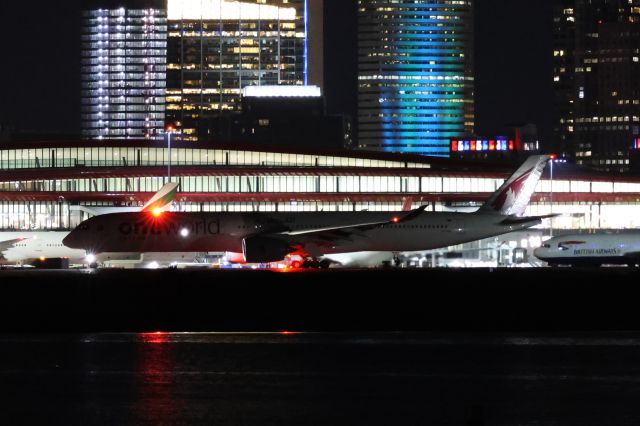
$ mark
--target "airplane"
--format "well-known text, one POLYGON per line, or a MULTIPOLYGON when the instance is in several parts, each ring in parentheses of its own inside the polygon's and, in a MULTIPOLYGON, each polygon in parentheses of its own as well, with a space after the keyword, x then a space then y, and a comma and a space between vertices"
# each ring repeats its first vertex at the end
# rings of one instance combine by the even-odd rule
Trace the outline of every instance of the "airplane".
POLYGON ((640 231, 621 231, 617 233, 583 234, 566 235, 554 237, 544 242, 542 246, 534 249, 534 256, 547 263, 551 266, 563 265, 578 266, 600 266, 604 264, 632 265, 640 265, 640 231))
MULTIPOLYGON (((18 264, 42 259, 68 258, 70 263, 86 263, 91 264, 95 262, 95 257, 87 254, 85 250, 68 248, 63 243, 63 239, 70 233, 67 231, 13 231, 9 232, 0 232, 0 264, 18 264)), ((168 207, 176 196, 178 184, 171 182, 166 184, 142 207, 122 208, 130 211, 149 212, 160 211, 168 207)), ((95 214, 100 212, 92 212, 95 214)))
POLYGON ((114 213, 93 217, 81 223, 62 241, 68 248, 83 249, 92 254, 111 252, 227 252, 237 259, 247 263, 265 263, 282 261, 287 256, 298 255, 307 259, 315 259, 326 254, 372 251, 389 251, 394 252, 427 250, 459 244, 531 227, 540 224, 542 220, 556 215, 522 217, 544 168, 550 157, 546 155, 529 157, 475 213, 443 212, 426 212, 426 205, 410 211, 396 212, 213 212, 114 213))

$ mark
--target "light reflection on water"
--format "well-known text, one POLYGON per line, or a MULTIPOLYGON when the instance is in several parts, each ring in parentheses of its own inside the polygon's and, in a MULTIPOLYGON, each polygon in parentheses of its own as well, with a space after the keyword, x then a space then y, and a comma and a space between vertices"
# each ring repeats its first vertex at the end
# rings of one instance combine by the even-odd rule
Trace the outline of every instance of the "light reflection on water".
POLYGON ((560 424, 567 425, 640 424, 640 409, 636 408, 640 381, 640 333, 558 333, 554 334, 446 333, 312 333, 284 331, 269 333, 179 333, 158 331, 145 333, 118 333, 63 335, 0 335, 0 388, 8 397, 0 417, 13 418, 3 424, 296 424, 484 424, 507 425, 560 424))
POLYGON ((300 344, 311 345, 315 344, 350 345, 391 345, 470 346, 478 345, 485 346, 532 346, 613 347, 640 347, 640 333, 630 332, 617 332, 607 333, 601 332, 564 334, 560 333, 548 334, 459 333, 408 333, 404 332, 390 333, 326 333, 289 331, 267 332, 158 332, 128 333, 62 334, 18 334, 0 335, 0 345, 16 343, 64 343, 79 342, 85 344, 129 343, 134 344, 225 344, 239 345, 246 344, 300 344))
MULTIPOLYGON (((266 344, 314 344, 377 345, 485 345, 510 346, 640 346, 640 333, 628 332, 598 333, 549 334, 513 335, 497 333, 415 333, 398 332, 394 333, 328 333, 287 331, 271 332, 164 332, 159 331, 140 333, 105 333, 81 335, 76 336, 82 343, 122 343, 127 342, 150 343, 180 343, 251 344, 255 343, 266 344)), ((55 341, 60 338, 55 336, 30 336, 26 337, 15 335, 13 336, 0 336, 0 342, 21 341, 25 339, 32 341, 55 341)))
POLYGON ((135 394, 134 401, 130 415, 135 423, 142 422, 146 423, 151 422, 155 419, 170 419, 176 412, 180 412, 182 403, 180 398, 176 398, 174 394, 177 377, 173 372, 176 368, 175 355, 175 346, 167 344, 169 340, 169 333, 156 332, 158 333, 145 333, 137 335, 142 344, 135 344, 136 373, 133 377, 132 387, 135 394))

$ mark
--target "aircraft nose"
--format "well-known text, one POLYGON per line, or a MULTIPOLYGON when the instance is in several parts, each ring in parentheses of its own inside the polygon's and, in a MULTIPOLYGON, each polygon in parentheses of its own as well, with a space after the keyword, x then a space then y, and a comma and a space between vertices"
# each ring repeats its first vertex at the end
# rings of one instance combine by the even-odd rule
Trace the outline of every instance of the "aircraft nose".
POLYGON ((69 248, 75 249, 79 249, 83 248, 79 246, 79 240, 77 237, 77 231, 73 230, 65 237, 64 237, 62 241, 63 245, 69 248))

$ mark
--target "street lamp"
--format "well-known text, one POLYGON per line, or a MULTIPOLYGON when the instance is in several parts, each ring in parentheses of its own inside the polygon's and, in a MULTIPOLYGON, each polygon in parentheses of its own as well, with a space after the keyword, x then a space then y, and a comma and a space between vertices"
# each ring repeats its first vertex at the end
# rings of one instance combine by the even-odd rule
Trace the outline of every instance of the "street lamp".
POLYGON ((170 123, 166 125, 165 130, 166 135, 167 133, 168 147, 168 167, 167 182, 168 184, 171 180, 171 134, 176 132, 175 128, 173 124, 170 123))

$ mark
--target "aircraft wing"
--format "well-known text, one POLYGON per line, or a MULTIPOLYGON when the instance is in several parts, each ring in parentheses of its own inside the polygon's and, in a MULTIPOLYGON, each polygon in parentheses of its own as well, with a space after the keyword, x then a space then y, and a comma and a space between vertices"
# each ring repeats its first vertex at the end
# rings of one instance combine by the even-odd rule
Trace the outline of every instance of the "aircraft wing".
POLYGON ((401 215, 390 216, 388 220, 337 227, 325 228, 291 232, 283 232, 278 236, 293 247, 298 247, 312 255, 319 255, 322 253, 314 253, 323 247, 335 246, 338 242, 350 242, 362 238, 366 238, 365 231, 388 225, 393 225, 413 220, 425 210, 426 206, 422 206, 418 208, 401 215))
POLYGON ((11 248, 17 243, 25 240, 27 238, 18 238, 10 240, 0 241, 0 252, 8 249, 11 248))
POLYGON ((1 241, 0 242, 0 259, 4 258, 3 257, 3 252, 13 247, 15 244, 25 240, 27 238, 18 238, 9 240, 1 241))
POLYGON ((318 234, 335 232, 344 233, 350 231, 354 232, 367 230, 386 225, 396 224, 412 220, 425 210, 426 205, 400 215, 392 216, 387 220, 375 222, 371 222, 344 226, 330 227, 313 229, 309 229, 298 231, 286 231, 281 233, 284 234, 293 236, 316 235, 318 234))

